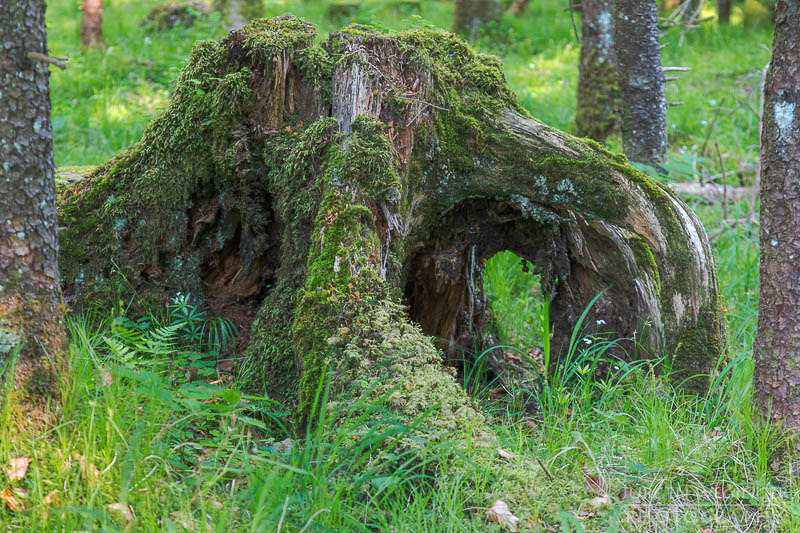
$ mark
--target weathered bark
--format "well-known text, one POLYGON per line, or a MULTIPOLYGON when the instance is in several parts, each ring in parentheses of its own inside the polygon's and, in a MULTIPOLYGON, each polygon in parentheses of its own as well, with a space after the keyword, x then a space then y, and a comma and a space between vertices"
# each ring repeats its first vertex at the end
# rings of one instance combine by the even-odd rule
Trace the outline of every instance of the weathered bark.
POLYGON ((490 22, 498 23, 501 19, 502 13, 502 5, 500 0, 455 0, 453 16, 453 32, 463 36, 471 40, 475 39, 484 25, 490 22))
POLYGON ((230 30, 236 30, 241 29, 244 25, 250 21, 264 16, 263 0, 211 0, 211 10, 222 13, 226 26, 230 30))
MULTIPOLYGON (((0 213, 4 214, 0 228, 0 366, 4 365, 15 348, 22 345, 14 376, 15 388, 27 404, 40 406, 57 391, 57 376, 66 370, 63 360, 65 335, 59 283, 57 221, 49 90, 49 72, 47 63, 34 61, 28 58, 29 53, 47 54, 43 0, 26 0, 0 6, 0 42, 4 48, 0 58, 0 189, 0 213)), ((25 414, 33 420, 41 413, 35 409, 25 414)))
MULTIPOLYGON (((800 335, 800 268, 800 230, 797 223, 800 218, 800 25, 800 3, 796 0, 780 0, 778 4, 772 58, 766 79, 761 146, 761 281, 758 330, 754 346, 755 369, 754 376, 757 404, 775 422, 781 421, 795 434, 800 423, 800 353, 797 348, 800 335)), ((800 450, 800 442, 796 440, 796 447, 800 450)))
POLYGON ((519 16, 523 14, 530 0, 513 0, 508 10, 508 14, 512 16, 519 16))
POLYGON ((102 28, 103 20, 103 4, 102 0, 82 0, 81 8, 83 12, 81 30, 81 42, 84 47, 105 47, 102 28))
POLYGON ((481 284, 483 259, 507 248, 534 263, 553 297, 554 346, 563 346, 584 306, 604 288, 590 320, 606 320, 605 328, 636 338, 657 352, 678 350, 673 366, 682 377, 710 371, 721 350, 721 327, 712 255, 701 223, 674 194, 594 143, 588 144, 527 117, 508 88, 496 59, 479 55, 451 34, 417 31, 392 36, 346 30, 313 47, 314 28, 292 17, 257 21, 219 43, 198 44, 164 114, 152 123, 139 143, 82 180, 65 187, 62 194, 63 264, 66 293, 75 304, 118 299, 115 269, 144 298, 157 303, 177 291, 190 292, 213 311, 249 327, 246 344, 252 373, 271 396, 297 402, 301 418, 310 412, 323 373, 330 378, 333 401, 347 401, 374 384, 376 393, 392 391, 388 406, 406 422, 428 409, 433 398, 442 402, 430 419, 439 435, 471 427, 475 412, 427 335, 443 339, 445 348, 479 338, 487 310, 481 284))
POLYGON ((620 94, 622 102, 622 136, 624 153, 630 160, 659 167, 666 159, 667 143, 665 80, 660 60, 659 43, 659 34, 657 26, 657 9, 655 0, 616 0, 615 11, 615 47, 618 64, 620 94))
POLYGON ((732 0, 718 0, 718 22, 722 24, 730 24, 730 16, 732 0))
POLYGON ((619 113, 620 101, 616 54, 614 43, 614 0, 582 0, 582 42, 577 93, 576 122, 579 136, 588 137, 601 142, 619 125, 619 113))

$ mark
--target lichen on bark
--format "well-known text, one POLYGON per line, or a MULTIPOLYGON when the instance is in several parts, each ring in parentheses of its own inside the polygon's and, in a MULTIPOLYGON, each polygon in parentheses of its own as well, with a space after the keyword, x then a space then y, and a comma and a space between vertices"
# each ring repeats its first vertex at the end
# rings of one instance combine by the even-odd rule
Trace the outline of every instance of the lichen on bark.
MULTIPOLYGON (((721 333, 713 259, 701 224, 673 194, 595 143, 581 141, 537 122, 522 110, 506 83, 498 60, 475 52, 452 34, 422 30, 386 35, 351 27, 314 46, 314 28, 292 17, 256 21, 218 43, 199 43, 180 78, 170 105, 134 147, 61 192, 66 292, 75 304, 103 297, 113 302, 118 284, 109 280, 116 268, 140 296, 161 303, 176 291, 190 291, 216 313, 236 319, 244 327, 249 385, 293 406, 301 422, 314 411, 318 384, 329 381, 331 402, 348 402, 369 390, 386 395, 390 415, 404 424, 426 412, 422 437, 455 439, 454 448, 473 448, 472 439, 491 439, 491 433, 438 350, 480 338, 487 311, 481 285, 483 259, 509 248, 535 264, 553 298, 557 352, 589 300, 606 288, 592 314, 622 335, 633 336, 645 319, 651 322, 651 350, 678 350, 674 367, 685 376, 709 371, 717 359, 721 333)), ((533 486, 533 474, 507 473, 488 452, 477 452, 482 465, 515 486, 533 486)))

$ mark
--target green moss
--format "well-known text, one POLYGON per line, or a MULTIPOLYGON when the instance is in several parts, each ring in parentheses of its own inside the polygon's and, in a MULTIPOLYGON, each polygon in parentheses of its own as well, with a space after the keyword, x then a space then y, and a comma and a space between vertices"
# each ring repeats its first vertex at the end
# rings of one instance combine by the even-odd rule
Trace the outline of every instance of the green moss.
POLYGON ((661 285, 660 276, 656 260, 651 248, 641 237, 631 237, 628 241, 634 254, 638 268, 647 272, 654 285, 656 296, 660 295, 661 291, 661 285))
POLYGON ((246 25, 242 32, 244 36, 244 49, 256 62, 267 66, 280 59, 276 56, 286 51, 295 51, 312 46, 317 33, 314 26, 298 18, 290 16, 284 16, 271 19, 256 19, 246 25))
POLYGON ((581 67, 578 104, 575 115, 578 135, 582 137, 586 137, 602 142, 615 129, 619 126, 620 97, 616 66, 608 61, 599 61, 598 56, 601 52, 596 47, 586 59, 581 67))
MULTIPOLYGON (((674 339, 674 351, 672 364, 674 374, 672 378, 675 383, 681 384, 685 390, 699 394, 704 394, 708 391, 709 375, 697 375, 694 369, 704 368, 709 360, 716 362, 723 353, 725 348, 723 344, 722 325, 720 314, 719 303, 715 301, 700 308, 696 321, 691 317, 685 317, 678 338, 674 339)), ((714 369, 708 368, 709 373, 714 369)))

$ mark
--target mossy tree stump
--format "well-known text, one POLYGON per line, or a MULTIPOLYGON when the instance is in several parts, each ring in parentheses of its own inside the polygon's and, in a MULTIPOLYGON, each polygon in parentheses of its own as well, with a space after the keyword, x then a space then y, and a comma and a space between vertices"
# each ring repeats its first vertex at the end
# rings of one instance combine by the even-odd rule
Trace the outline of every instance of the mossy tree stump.
POLYGON ((478 337, 487 312, 481 277, 483 260, 506 248, 536 264, 545 289, 553 294, 554 346, 562 346, 587 303, 603 289, 590 321, 606 321, 602 329, 638 339, 656 353, 675 352, 674 369, 683 377, 710 372, 721 350, 722 337, 715 268, 705 231, 693 213, 670 191, 627 164, 625 158, 541 124, 525 113, 507 86, 497 59, 477 54, 452 34, 422 31, 385 35, 346 29, 314 47, 315 28, 293 17, 256 21, 219 42, 199 42, 180 77, 170 104, 137 144, 61 192, 62 264, 65 293, 73 305, 119 299, 118 275, 135 288, 140 302, 160 305, 177 291, 188 292, 217 314, 235 319, 244 327, 247 356, 258 386, 274 397, 296 402, 300 418, 309 413, 323 372, 330 378, 334 402, 358 396, 369 385, 393 391, 389 403, 401 420, 409 420, 436 404, 431 424, 444 434, 470 427, 477 414, 437 350, 431 336, 461 346, 478 337))

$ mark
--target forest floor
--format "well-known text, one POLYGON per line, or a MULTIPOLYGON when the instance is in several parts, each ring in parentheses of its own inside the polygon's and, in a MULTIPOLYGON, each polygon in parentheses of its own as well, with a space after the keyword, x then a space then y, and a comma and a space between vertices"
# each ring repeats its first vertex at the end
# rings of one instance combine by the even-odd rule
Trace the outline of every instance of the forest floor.
MULTIPOLYGON (((72 374, 63 389, 63 421, 42 436, 13 431, 16 405, 5 403, 1 408, 0 463, 26 457, 4 478, 0 526, 7 531, 395 531, 432 532, 500 530, 486 518, 485 474, 476 470, 455 476, 375 477, 363 466, 363 449, 349 444, 358 419, 331 427, 338 414, 329 414, 307 435, 293 426, 288 412, 268 399, 242 394, 237 386, 236 368, 213 362, 218 347, 208 331, 224 341, 233 331, 178 298, 157 317, 125 317, 125 303, 102 314, 69 316, 72 374)), ((686 397, 669 378, 669 353, 657 365, 620 363, 619 380, 593 380, 592 366, 604 355, 588 340, 570 364, 574 379, 538 390, 499 394, 480 363, 464 370, 465 382, 500 437, 499 446, 522 468, 545 468, 551 484, 529 502, 530 516, 520 529, 548 531, 671 531, 675 532, 800 531, 800 490, 771 469, 771 458, 783 443, 781 434, 758 421, 752 399, 752 342, 756 327, 758 298, 758 216, 747 198, 724 205, 685 197, 704 222, 714 245, 726 319, 729 357, 721 360, 707 395, 686 397), (531 416, 522 407, 524 393, 536 395, 542 408, 531 416)), ((225 33, 217 19, 200 20, 194 27, 149 34, 139 25, 155 0, 107 0, 105 8, 105 51, 84 51, 79 47, 80 14, 77 1, 50 2, 47 14, 51 53, 71 58, 65 73, 54 69, 51 80, 56 165, 97 165, 137 141, 150 120, 167 104, 172 85, 196 40, 221 38, 225 33)), ((708 21, 697 31, 667 30, 662 64, 693 68, 667 87, 668 100, 685 102, 669 109, 670 182, 719 181, 725 167, 729 187, 751 186, 757 166, 759 88, 771 41, 771 28, 743 25, 743 10, 759 11, 756 0, 735 6, 729 28, 708 21)), ((473 44, 482 51, 501 56, 510 85, 530 114, 553 126, 573 132, 579 48, 565 2, 539 0, 521 18, 505 17, 503 25, 473 44)), ((505 252, 488 261, 485 281, 500 342, 529 352, 541 344, 547 310, 535 274, 522 270, 518 257, 505 252)), ((328 20, 328 2, 269 0, 268 16, 291 12, 319 25, 321 37, 350 21, 390 30, 449 26, 452 2, 362 0, 347 20, 328 20)), ((616 135, 608 143, 617 151, 621 141, 616 135)))

